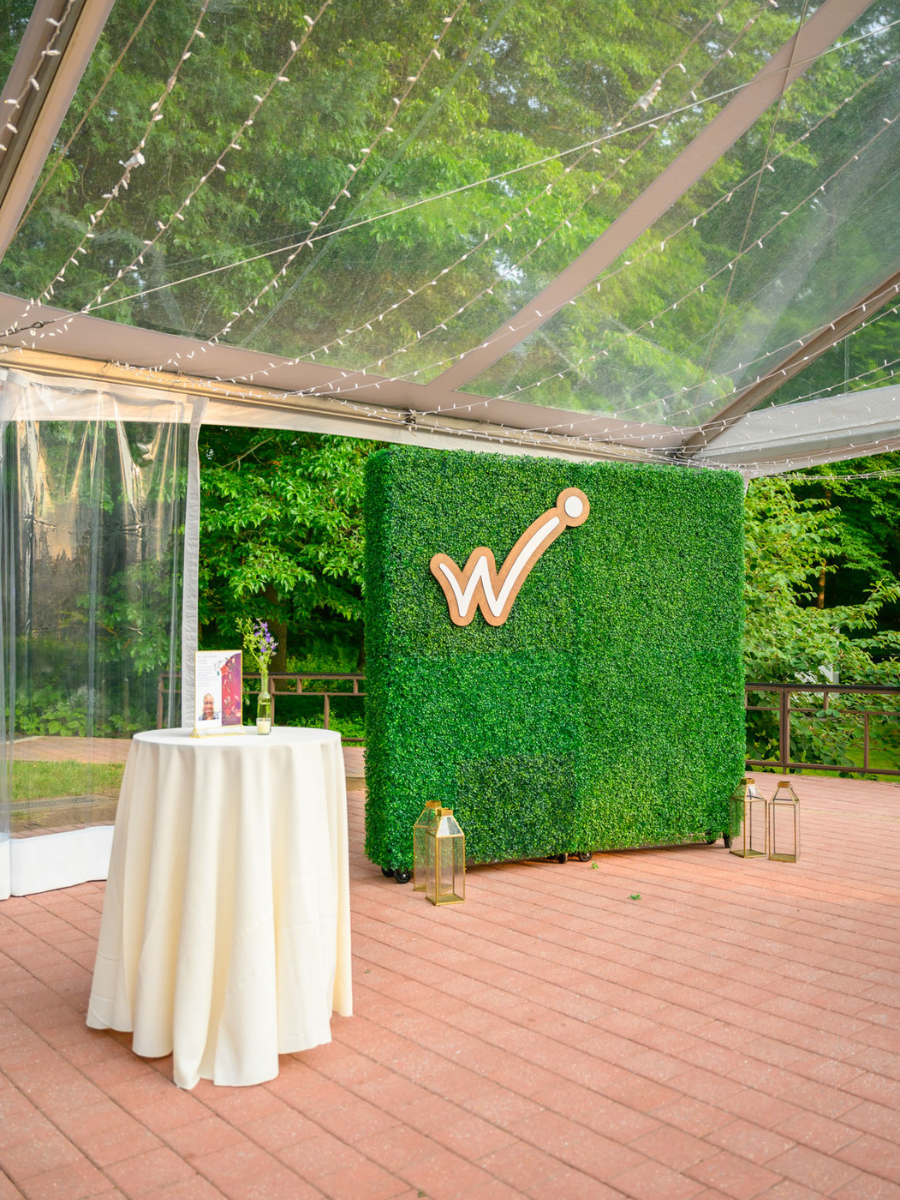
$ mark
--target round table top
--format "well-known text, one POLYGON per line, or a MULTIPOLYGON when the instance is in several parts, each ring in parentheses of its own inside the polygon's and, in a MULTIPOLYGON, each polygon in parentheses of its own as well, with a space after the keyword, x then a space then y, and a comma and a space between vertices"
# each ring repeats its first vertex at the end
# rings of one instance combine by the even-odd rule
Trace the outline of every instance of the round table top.
POLYGON ((133 740, 163 746, 186 746, 191 748, 212 745, 220 749, 232 747, 253 748, 254 753, 260 749, 294 745, 340 741, 340 732, 317 728, 274 726, 269 735, 260 735, 254 726, 244 726, 241 733, 222 733, 191 736, 191 730, 187 728, 146 730, 135 734, 133 740))

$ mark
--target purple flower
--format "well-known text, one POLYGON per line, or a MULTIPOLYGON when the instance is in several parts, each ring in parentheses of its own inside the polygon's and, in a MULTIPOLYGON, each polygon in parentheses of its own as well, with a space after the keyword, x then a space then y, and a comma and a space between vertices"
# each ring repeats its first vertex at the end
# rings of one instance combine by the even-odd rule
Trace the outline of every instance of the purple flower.
POLYGON ((267 669, 269 663, 276 653, 277 643, 274 638, 269 632, 267 622, 256 619, 239 622, 244 636, 244 644, 245 648, 260 670, 267 669))

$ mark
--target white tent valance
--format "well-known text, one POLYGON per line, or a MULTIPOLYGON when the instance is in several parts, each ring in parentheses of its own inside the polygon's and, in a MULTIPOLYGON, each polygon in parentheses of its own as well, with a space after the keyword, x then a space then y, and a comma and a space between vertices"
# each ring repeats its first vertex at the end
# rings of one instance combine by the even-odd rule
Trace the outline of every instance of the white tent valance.
POLYGON ((892 385, 799 403, 776 406, 747 413, 717 432, 714 424, 707 429, 707 445, 696 454, 694 461, 704 465, 717 465, 737 469, 748 478, 782 473, 827 462, 860 457, 900 449, 900 385, 892 385))

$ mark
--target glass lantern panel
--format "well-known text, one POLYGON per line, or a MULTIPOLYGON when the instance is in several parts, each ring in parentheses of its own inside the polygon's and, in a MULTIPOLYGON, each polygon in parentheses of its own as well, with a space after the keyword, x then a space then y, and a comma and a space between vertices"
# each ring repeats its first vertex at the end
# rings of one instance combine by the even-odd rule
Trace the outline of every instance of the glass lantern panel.
POLYGON ((465 839, 461 829, 450 810, 438 809, 438 821, 426 831, 426 895, 431 902, 437 905, 464 900, 465 839))
POLYGON ((414 854, 414 890, 423 892, 426 888, 426 865, 428 854, 428 839, 427 834, 430 827, 436 823, 440 815, 440 805, 430 800, 418 818, 413 828, 414 854))
POLYGON ((766 805, 764 799, 757 794, 751 798, 749 794, 745 803, 745 853, 752 855, 764 855, 766 851, 766 805))
POLYGON ((799 856, 799 806, 792 797, 791 790, 780 788, 770 804, 769 858, 778 861, 795 862, 799 856))
POLYGON ((742 857, 761 856, 767 853, 767 802, 752 779, 747 781, 742 793, 737 793, 734 798, 733 841, 731 852, 742 857))

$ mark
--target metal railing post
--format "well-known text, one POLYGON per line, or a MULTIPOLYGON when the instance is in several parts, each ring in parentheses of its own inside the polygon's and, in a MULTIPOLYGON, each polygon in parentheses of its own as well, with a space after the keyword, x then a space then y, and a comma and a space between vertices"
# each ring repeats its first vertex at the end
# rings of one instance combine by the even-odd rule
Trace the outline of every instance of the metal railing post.
POLYGON ((783 687, 780 691, 779 718, 779 765, 782 772, 786 771, 790 760, 790 721, 789 692, 783 687))

